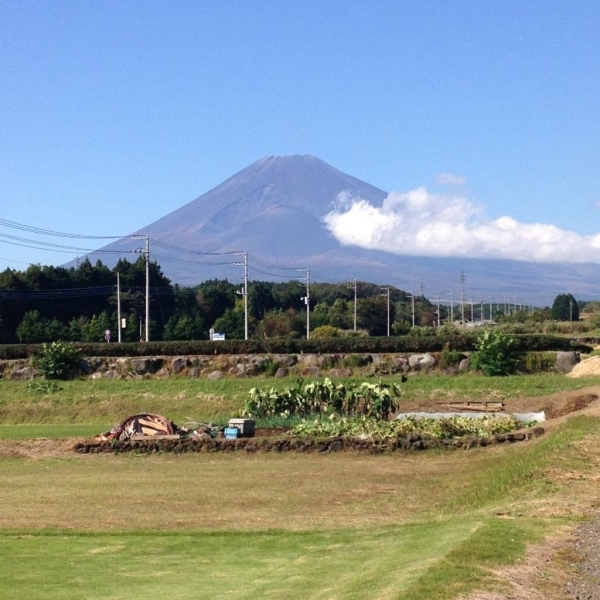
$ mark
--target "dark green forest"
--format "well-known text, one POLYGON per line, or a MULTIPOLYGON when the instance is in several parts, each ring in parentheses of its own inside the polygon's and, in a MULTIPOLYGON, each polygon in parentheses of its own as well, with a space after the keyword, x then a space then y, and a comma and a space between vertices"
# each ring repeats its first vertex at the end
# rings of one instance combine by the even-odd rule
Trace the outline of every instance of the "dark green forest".
MULTIPOLYGON (((138 342, 145 337, 146 259, 142 255, 133 264, 122 258, 112 270, 99 261, 93 264, 87 259, 72 268, 32 265, 23 271, 7 269, 0 274, 0 344, 48 342, 59 340, 78 342, 99 342, 105 340, 105 330, 111 330, 111 342, 117 339, 119 297, 123 327, 121 333, 123 342, 138 342), (119 295, 117 291, 117 272, 119 277, 119 295)), ((346 283, 312 283, 310 287, 310 337, 329 337, 358 335, 379 336, 407 334, 413 327, 428 328, 461 318, 460 306, 456 303, 452 316, 447 305, 437 305, 421 295, 413 297, 405 291, 363 282, 346 283)), ((210 328, 224 333, 227 339, 245 339, 245 316, 243 286, 224 280, 210 280, 193 287, 182 287, 172 284, 155 261, 149 263, 150 340, 208 340, 210 328)), ((304 281, 293 280, 286 282, 250 281, 248 287, 248 335, 255 338, 305 337, 307 322, 304 281)), ((504 305, 491 306, 477 303, 463 308, 467 321, 489 319, 492 308, 494 319, 502 318, 505 312, 504 305)), ((572 310, 571 296, 563 304, 572 310)), ((524 310, 511 318, 526 318, 524 310)))

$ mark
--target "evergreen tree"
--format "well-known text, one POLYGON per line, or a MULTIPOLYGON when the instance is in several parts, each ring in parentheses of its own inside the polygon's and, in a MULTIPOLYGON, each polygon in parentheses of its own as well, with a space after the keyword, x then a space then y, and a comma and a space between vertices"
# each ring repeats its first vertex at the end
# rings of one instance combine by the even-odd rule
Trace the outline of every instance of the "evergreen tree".
POLYGON ((562 321, 579 321, 579 310, 578 303, 570 292, 569 294, 560 294, 555 299, 551 311, 551 316, 553 320, 562 321))

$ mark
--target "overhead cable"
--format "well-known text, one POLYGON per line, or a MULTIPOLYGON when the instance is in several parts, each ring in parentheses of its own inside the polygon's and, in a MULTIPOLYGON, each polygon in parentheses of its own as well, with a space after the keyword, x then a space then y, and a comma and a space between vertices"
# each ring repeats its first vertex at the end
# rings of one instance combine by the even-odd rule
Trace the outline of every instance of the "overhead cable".
POLYGON ((60 237, 86 239, 119 239, 126 236, 106 236, 88 235, 67 233, 39 228, 18 223, 4 219, 0 219, 0 226, 4 226, 29 232, 44 235, 60 237))

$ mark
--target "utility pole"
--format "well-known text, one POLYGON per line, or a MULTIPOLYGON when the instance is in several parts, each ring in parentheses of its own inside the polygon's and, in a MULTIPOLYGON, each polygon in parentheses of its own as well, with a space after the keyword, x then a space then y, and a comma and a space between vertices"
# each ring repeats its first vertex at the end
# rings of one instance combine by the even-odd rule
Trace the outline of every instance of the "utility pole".
POLYGON ((412 328, 416 327, 415 326, 415 298, 413 290, 411 290, 409 296, 410 299, 411 297, 411 301, 412 321, 412 328))
POLYGON ((449 322, 453 323, 454 322, 453 307, 453 291, 454 290, 450 289, 450 305, 449 322))
POLYGON ((301 271, 306 273, 306 295, 307 296, 300 298, 305 301, 307 313, 306 330, 307 331, 306 335, 307 339, 310 339, 310 273, 308 268, 299 268, 296 270, 301 271))
POLYGON ((465 319, 464 309, 465 301, 465 283, 466 277, 465 272, 461 269, 459 278, 461 285, 461 319, 462 325, 464 325, 465 319))
POLYGON ((440 313, 440 299, 438 295, 436 299, 437 303, 437 327, 440 328, 440 318, 441 320, 440 313))
POLYGON ((234 266, 244 266, 244 286, 242 291, 236 293, 243 296, 244 302, 245 331, 244 333, 245 337, 244 339, 248 341, 248 256, 247 252, 241 251, 235 251, 234 254, 244 254, 244 263, 235 262, 234 266))
POLYGON ((387 293, 381 295, 387 295, 387 337, 390 337, 390 286, 384 286, 386 287, 381 288, 387 292, 387 293))
POLYGON ((570 314, 570 321, 572 324, 573 318, 573 305, 572 300, 569 300, 570 314))
POLYGON ((118 341, 120 344, 122 340, 121 321, 121 314, 120 291, 120 275, 117 271, 117 321, 118 341))
POLYGON ((149 291, 149 275, 150 253, 150 240, 149 235, 134 235, 133 239, 145 239, 145 245, 144 249, 135 250, 135 252, 140 252, 144 254, 145 258, 146 268, 145 313, 145 342, 150 342, 150 317, 149 302, 150 298, 149 291))
POLYGON ((353 329, 356 333, 357 327, 357 281, 358 280, 354 279, 349 281, 349 286, 354 292, 354 314, 353 329))

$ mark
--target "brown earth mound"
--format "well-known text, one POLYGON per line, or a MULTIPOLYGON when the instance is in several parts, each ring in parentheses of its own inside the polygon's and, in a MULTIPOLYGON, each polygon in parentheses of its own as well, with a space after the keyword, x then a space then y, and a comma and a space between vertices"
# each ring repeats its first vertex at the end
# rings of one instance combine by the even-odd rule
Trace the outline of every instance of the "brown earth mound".
POLYGON ((600 356, 592 356, 587 358, 582 359, 581 362, 574 366, 571 372, 566 375, 570 378, 575 378, 593 376, 600 376, 600 356))

